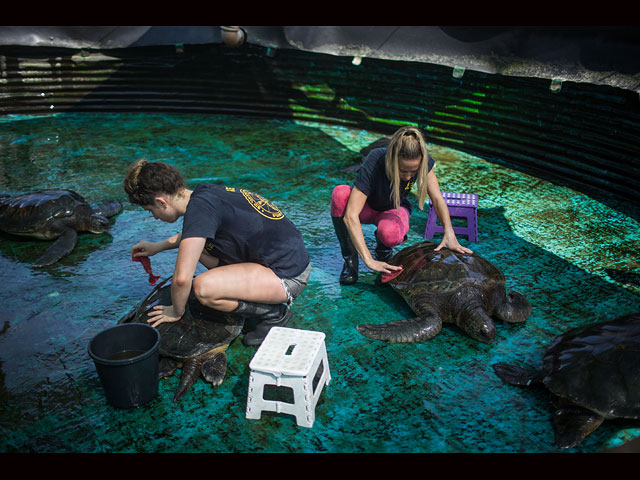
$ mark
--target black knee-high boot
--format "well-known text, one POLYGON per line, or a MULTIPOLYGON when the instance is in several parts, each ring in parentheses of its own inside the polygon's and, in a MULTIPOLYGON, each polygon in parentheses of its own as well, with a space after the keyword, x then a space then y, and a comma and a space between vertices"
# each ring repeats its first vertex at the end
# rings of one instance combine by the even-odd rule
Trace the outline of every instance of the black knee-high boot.
POLYGON ((392 247, 389 247, 383 244, 378 237, 378 230, 375 231, 376 245, 375 252, 376 260, 380 261, 387 262, 391 259, 393 255, 393 251, 392 247))
POLYGON ((244 331, 246 332, 241 342, 246 346, 256 346, 260 345, 272 327, 285 327, 293 315, 287 305, 283 304, 267 304, 251 302, 238 301, 238 306, 232 313, 242 315, 245 319, 244 331))
POLYGON ((341 284, 347 285, 354 284, 358 280, 359 260, 359 256, 351 239, 347 228, 342 217, 337 217, 331 216, 334 227, 341 249, 342 256, 345 262, 339 280, 341 284))

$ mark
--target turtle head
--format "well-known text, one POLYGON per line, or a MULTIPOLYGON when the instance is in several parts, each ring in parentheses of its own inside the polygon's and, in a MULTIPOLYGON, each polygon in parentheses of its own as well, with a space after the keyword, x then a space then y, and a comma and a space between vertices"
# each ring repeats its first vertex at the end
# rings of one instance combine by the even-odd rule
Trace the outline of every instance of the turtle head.
POLYGON ((484 343, 492 343, 496 335, 496 327, 494 322, 484 309, 483 305, 477 305, 473 308, 462 310, 454 314, 455 322, 464 332, 472 338, 484 343))
POLYGON ((101 215, 95 214, 91 214, 87 219, 87 223, 86 228, 89 232, 97 234, 105 232, 109 230, 110 226, 109 220, 105 217, 101 215))
POLYGON ((484 343, 492 343, 496 335, 496 328, 494 322, 483 310, 479 309, 466 319, 461 326, 462 328, 468 335, 477 340, 484 343))

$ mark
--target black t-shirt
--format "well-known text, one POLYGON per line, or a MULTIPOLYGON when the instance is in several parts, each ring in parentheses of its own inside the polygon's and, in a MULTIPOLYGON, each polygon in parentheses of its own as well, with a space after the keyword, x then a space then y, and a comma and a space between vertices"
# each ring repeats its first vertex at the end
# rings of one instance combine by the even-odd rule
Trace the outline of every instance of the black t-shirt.
MULTIPOLYGON (((367 196, 367 204, 376 211, 386 211, 395 208, 391 196, 391 181, 386 177, 385 164, 385 156, 387 147, 373 149, 367 156, 361 167, 355 180, 354 185, 367 196)), ((411 213, 413 208, 407 197, 417 179, 417 175, 408 180, 400 183, 400 196, 401 200, 400 205, 406 208, 411 213)), ((428 154, 428 172, 434 167, 435 163, 432 157, 428 154)))
POLYGON ((281 278, 290 278, 301 274, 309 263, 309 256, 300 233, 289 219, 273 204, 261 196, 246 190, 211 184, 200 184, 193 191, 185 213, 183 222, 182 239, 193 237, 206 238, 206 247, 211 254, 228 263, 254 262, 270 268, 281 278))

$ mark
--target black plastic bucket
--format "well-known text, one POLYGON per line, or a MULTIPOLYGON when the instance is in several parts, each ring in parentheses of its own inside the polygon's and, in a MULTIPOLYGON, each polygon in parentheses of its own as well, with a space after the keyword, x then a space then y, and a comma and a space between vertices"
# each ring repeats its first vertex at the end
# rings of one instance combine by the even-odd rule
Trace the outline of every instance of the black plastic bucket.
POLYGON ((128 408, 141 406, 149 402, 157 395, 159 382, 158 371, 160 333, 150 325, 135 323, 114 326, 99 333, 89 343, 88 352, 94 363, 109 404, 118 408, 128 408))

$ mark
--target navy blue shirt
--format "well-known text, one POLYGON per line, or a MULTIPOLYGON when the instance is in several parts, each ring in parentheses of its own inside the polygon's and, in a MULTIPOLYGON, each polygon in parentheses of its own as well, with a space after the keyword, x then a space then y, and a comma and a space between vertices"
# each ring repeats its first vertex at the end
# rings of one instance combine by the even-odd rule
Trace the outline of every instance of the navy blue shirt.
POLYGON ((206 238, 206 249, 214 256, 230 264, 248 262, 254 262, 272 269, 279 278, 292 278, 302 273, 309 263, 309 256, 300 233, 289 219, 274 205, 263 197, 246 190, 211 184, 200 184, 193 191, 185 213, 183 222, 182 239, 193 237, 206 238))
MULTIPOLYGON (((391 196, 391 181, 386 177, 385 164, 385 156, 387 147, 373 149, 367 156, 359 170, 354 185, 367 196, 367 204, 376 211, 387 211, 395 208, 391 196)), ((417 174, 409 180, 400 182, 400 205, 412 213, 412 206, 407 197, 412 188, 415 183, 417 174)), ((434 167, 435 163, 432 157, 428 154, 428 172, 434 167)))

